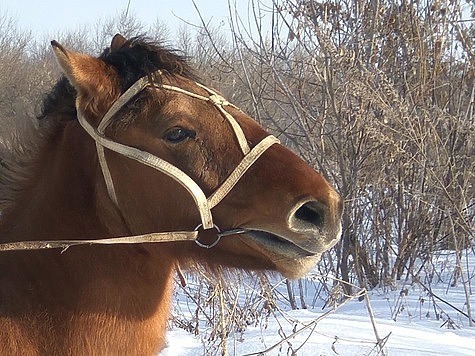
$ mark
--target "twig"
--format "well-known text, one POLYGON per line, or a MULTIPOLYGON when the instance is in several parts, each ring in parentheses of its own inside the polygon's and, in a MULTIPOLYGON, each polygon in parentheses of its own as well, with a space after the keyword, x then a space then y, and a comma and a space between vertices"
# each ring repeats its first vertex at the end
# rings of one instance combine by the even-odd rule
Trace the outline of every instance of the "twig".
MULTIPOLYGON (((470 321, 470 319, 469 315, 464 312, 460 309, 449 302, 441 298, 435 294, 434 294, 430 288, 426 286, 419 280, 418 281, 418 282, 429 294, 431 296, 450 307, 469 319, 470 321)), ((475 320, 473 319, 472 318, 472 322, 475 323, 475 320)))
POLYGON ((221 344, 220 342, 222 356, 227 356, 228 354, 227 339, 227 331, 225 313, 225 304, 223 294, 223 290, 222 279, 218 279, 217 287, 217 291, 219 300, 220 314, 220 332, 221 344))
POLYGON ((377 342, 377 346, 379 347, 379 353, 384 356, 386 355, 385 350, 384 352, 384 347, 391 333, 386 336, 385 338, 381 339, 378 333, 376 326, 374 315, 370 301, 366 290, 364 287, 364 297, 366 306, 370 319, 377 342))
POLYGON ((316 319, 308 324, 304 326, 290 335, 284 338, 277 343, 270 347, 264 350, 253 353, 246 354, 242 356, 249 356, 262 355, 267 353, 273 350, 296 336, 306 330, 312 328, 312 332, 317 324, 323 319, 329 315, 335 312, 350 301, 356 298, 360 297, 366 293, 366 289, 361 289, 361 290, 347 299, 335 308, 328 311, 324 313, 316 319))

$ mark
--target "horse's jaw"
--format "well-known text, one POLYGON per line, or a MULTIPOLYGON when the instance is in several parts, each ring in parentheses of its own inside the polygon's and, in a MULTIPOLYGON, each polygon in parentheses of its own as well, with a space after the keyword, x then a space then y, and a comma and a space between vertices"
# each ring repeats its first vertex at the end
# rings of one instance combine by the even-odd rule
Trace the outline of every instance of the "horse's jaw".
MULTIPOLYGON (((298 278, 311 270, 321 258, 322 253, 332 247, 339 239, 334 239, 328 244, 318 243, 318 251, 309 251, 298 244, 292 241, 292 239, 269 231, 249 229, 246 233, 240 236, 241 241, 260 254, 265 256, 275 267, 275 269, 287 278, 294 279, 298 278)), ((312 239, 317 240, 314 235, 312 239)))

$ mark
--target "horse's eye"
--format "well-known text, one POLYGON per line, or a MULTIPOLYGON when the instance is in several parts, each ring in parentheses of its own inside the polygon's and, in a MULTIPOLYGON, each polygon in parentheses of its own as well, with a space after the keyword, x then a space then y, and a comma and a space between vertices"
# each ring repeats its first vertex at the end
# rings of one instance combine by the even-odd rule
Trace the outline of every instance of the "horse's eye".
POLYGON ((170 130, 165 134, 164 138, 171 143, 179 143, 183 141, 188 138, 195 138, 196 134, 195 131, 185 129, 183 128, 177 127, 170 130))

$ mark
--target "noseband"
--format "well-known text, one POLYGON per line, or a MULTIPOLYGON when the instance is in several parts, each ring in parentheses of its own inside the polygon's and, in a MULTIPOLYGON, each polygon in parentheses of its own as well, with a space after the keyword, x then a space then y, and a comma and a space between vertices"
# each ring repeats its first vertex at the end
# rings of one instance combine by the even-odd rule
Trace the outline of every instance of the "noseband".
MULTIPOLYGON (((94 139, 101 168, 109 196, 120 211, 120 207, 115 190, 114 184, 105 155, 105 148, 120 154, 157 170, 174 179, 188 191, 194 200, 200 214, 201 222, 194 231, 163 232, 140 235, 112 238, 89 240, 62 240, 17 242, 0 244, 0 250, 59 248, 67 249, 69 246, 89 244, 123 244, 153 242, 163 242, 193 240, 201 247, 210 248, 216 245, 221 237, 245 232, 244 228, 222 231, 214 224, 211 209, 222 201, 246 172, 272 144, 280 143, 278 139, 272 135, 267 136, 251 149, 240 125, 232 115, 224 109, 228 106, 240 110, 213 90, 203 85, 195 83, 207 92, 209 96, 200 95, 175 86, 153 83, 148 75, 138 80, 113 103, 96 128, 91 125, 77 106, 78 121, 88 134, 94 139), (176 166, 148 152, 116 142, 106 137, 105 132, 115 114, 134 97, 148 87, 151 87, 175 92, 208 102, 215 106, 233 130, 243 155, 242 160, 220 186, 208 197, 194 180, 176 166), (210 244, 205 244, 199 241, 198 234, 201 229, 207 230, 216 229, 216 240, 210 244)), ((154 74, 159 77, 163 73, 159 70, 154 74)))

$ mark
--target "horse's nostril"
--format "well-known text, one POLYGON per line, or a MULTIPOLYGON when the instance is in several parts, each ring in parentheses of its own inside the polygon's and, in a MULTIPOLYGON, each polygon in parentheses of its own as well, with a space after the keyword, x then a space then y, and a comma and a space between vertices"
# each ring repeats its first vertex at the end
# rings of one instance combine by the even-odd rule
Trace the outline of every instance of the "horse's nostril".
POLYGON ((304 204, 295 211, 294 215, 295 219, 305 223, 313 225, 317 227, 322 227, 324 223, 324 207, 322 207, 320 203, 312 201, 304 204))

